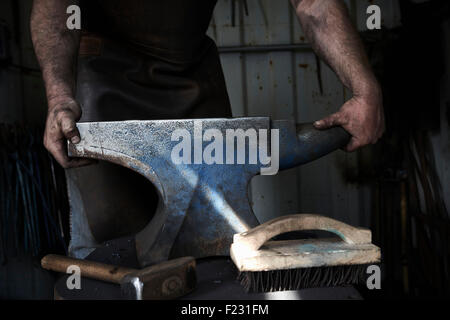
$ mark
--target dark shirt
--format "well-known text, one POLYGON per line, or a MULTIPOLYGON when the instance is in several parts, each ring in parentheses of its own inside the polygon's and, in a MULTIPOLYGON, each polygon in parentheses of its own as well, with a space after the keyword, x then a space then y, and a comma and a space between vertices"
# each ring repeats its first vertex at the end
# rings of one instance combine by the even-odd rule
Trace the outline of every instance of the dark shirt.
POLYGON ((81 0, 82 20, 83 29, 87 31, 133 43, 154 53, 178 60, 188 61, 193 59, 209 46, 211 40, 205 35, 217 0, 81 0))

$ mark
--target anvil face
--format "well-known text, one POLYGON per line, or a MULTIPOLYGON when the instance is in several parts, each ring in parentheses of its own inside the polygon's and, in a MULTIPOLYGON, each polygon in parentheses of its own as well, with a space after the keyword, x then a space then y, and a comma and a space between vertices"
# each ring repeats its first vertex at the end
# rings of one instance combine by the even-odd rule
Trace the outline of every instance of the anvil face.
POLYGON ((266 117, 252 117, 250 118, 132 121, 77 123, 81 138, 80 144, 68 144, 69 156, 86 157, 110 161, 136 171, 152 182, 158 191, 160 199, 157 210, 149 224, 136 235, 136 248, 140 265, 145 266, 172 258, 187 256, 202 257, 228 255, 234 234, 244 232, 259 224, 248 201, 248 185, 252 177, 260 173, 273 174, 280 170, 291 168, 318 158, 345 145, 351 137, 340 127, 322 131, 317 130, 310 124, 297 125, 291 120, 271 120, 266 117), (224 141, 229 139, 230 131, 250 134, 239 142, 238 137, 233 149, 224 141), (211 152, 211 145, 219 140, 225 143, 215 145, 215 151, 211 152), (266 147, 265 153, 261 151, 260 146, 266 147), (187 141, 181 141, 183 137, 190 137, 187 141), (267 163, 268 155, 271 161, 267 163))
MULTIPOLYGON (((194 156, 197 151, 198 143, 194 130, 198 130, 198 124, 201 120, 202 132, 211 129, 219 130, 226 139, 227 129, 256 129, 270 129, 270 118, 240 118, 234 119, 168 120, 81 123, 77 124, 81 137, 81 142, 75 145, 69 143, 69 156, 86 157, 110 161, 138 172, 154 184, 159 193, 159 206, 153 219, 136 237, 137 252, 141 265, 145 266, 170 258, 187 255, 197 257, 228 255, 233 234, 242 232, 256 226, 258 222, 250 207, 247 195, 248 184, 251 178, 260 172, 262 164, 237 163, 237 156, 233 164, 209 164, 193 160, 188 163, 174 163, 172 153, 174 148, 180 141, 171 139, 175 130, 186 130, 192 137, 192 149, 194 156)), ((200 141, 203 150, 208 143, 200 141)), ((248 138, 245 142, 248 151, 248 138)))

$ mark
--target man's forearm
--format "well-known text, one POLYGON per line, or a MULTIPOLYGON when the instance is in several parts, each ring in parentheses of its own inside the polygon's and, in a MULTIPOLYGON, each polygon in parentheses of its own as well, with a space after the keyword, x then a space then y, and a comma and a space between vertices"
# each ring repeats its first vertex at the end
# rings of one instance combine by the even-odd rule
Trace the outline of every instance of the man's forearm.
POLYGON ((32 39, 36 55, 42 70, 49 106, 51 106, 53 101, 65 96, 73 96, 75 89, 75 69, 80 37, 79 31, 67 29, 66 24, 67 15, 65 10, 69 5, 78 3, 73 0, 34 0, 30 23, 32 39))
POLYGON ((77 0, 34 0, 33 5, 30 24, 32 39, 36 55, 41 68, 45 85, 48 103, 48 111, 43 140, 44 145, 62 167, 68 168, 86 165, 92 162, 87 159, 68 158, 66 140, 76 143, 80 142, 80 134, 75 123, 81 118, 81 108, 74 98, 75 92, 75 70, 80 38, 79 31, 66 28, 67 10, 68 5, 77 4, 77 0))
POLYGON ((346 6, 341 0, 291 0, 299 18, 301 25, 306 37, 311 43, 314 50, 336 73, 344 85, 352 91, 354 95, 361 95, 372 94, 379 90, 377 82, 371 70, 368 59, 364 50, 363 44, 356 30, 350 20, 346 6))

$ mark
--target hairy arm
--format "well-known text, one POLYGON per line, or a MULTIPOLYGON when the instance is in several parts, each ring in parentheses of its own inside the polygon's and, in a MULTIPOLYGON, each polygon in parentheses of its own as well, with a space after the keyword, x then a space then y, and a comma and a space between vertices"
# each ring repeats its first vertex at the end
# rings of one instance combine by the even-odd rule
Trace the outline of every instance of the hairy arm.
POLYGON ((353 136, 346 148, 349 152, 368 144, 376 142, 384 131, 384 118, 382 104, 382 95, 380 87, 372 71, 360 37, 351 22, 345 4, 340 0, 291 0, 307 39, 311 42, 314 52, 334 70, 344 85, 352 91, 354 97, 343 105, 339 111, 325 118, 315 122, 316 128, 323 129, 334 126, 340 125, 353 136))
POLYGON ((42 71, 48 103, 48 112, 44 140, 44 145, 64 168, 83 165, 90 162, 83 159, 68 159, 66 148, 66 139, 70 139, 73 143, 78 143, 80 139, 76 126, 76 122, 81 116, 81 109, 75 99, 76 61, 80 39, 80 32, 76 30, 69 30, 66 26, 67 15, 66 10, 68 6, 79 2, 72 0, 34 0, 32 9, 30 25, 32 39, 36 55, 42 71))

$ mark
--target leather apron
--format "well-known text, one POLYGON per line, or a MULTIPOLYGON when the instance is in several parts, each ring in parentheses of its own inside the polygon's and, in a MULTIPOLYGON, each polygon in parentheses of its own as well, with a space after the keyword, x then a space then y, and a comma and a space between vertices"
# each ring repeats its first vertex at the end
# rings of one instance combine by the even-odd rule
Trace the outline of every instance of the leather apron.
MULTIPOLYGON (((83 34, 80 46, 77 70, 77 100, 83 109, 80 122, 220 117, 231 117, 231 110, 217 48, 206 33, 216 0, 161 0, 157 1, 139 0, 81 0, 83 34)), ((94 165, 66 170, 71 212, 71 242, 69 250, 72 256, 83 258, 103 241, 136 233, 148 223, 157 206, 158 196, 150 182, 136 173, 105 161, 94 165)))

